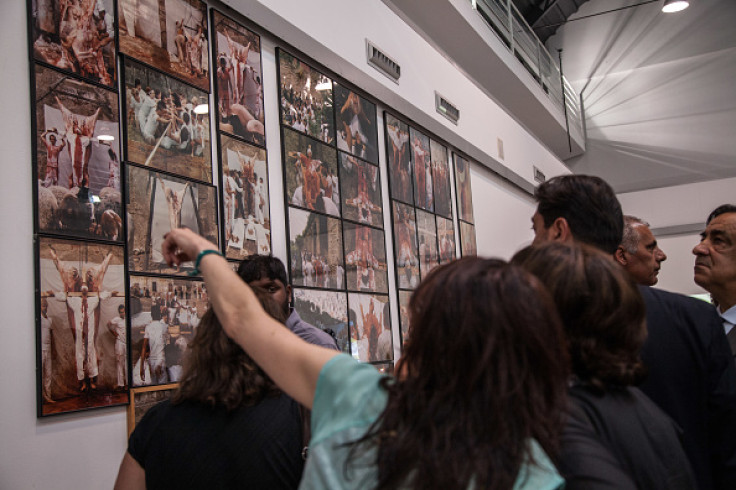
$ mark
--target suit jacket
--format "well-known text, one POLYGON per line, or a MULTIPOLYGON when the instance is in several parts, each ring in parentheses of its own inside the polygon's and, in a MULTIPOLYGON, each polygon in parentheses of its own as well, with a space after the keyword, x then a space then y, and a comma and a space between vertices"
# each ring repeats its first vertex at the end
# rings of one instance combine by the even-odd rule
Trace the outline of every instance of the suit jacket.
POLYGON ((670 292, 639 286, 646 304, 648 336, 642 351, 642 358, 649 371, 648 377, 639 388, 683 428, 683 445, 701 489, 736 489, 736 369, 720 318, 714 308, 705 302, 670 292))

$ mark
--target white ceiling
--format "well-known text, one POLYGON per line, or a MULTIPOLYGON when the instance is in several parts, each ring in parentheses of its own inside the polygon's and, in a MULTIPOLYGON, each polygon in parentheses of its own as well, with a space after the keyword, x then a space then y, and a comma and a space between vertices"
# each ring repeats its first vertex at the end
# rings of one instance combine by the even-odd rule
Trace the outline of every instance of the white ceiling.
POLYGON ((639 0, 589 0, 546 42, 550 52, 563 48, 563 67, 565 76, 582 96, 585 111, 587 131, 586 153, 566 161, 574 172, 598 175, 611 183, 619 193, 736 176, 736 0, 691 0, 691 7, 681 13, 663 14, 660 1, 577 21, 572 19, 642 2, 639 0))

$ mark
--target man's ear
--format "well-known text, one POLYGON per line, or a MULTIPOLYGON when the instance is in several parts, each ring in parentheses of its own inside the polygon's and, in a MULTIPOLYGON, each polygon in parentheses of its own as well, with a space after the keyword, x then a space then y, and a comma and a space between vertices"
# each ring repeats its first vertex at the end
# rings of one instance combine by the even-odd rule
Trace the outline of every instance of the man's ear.
POLYGON ((562 217, 557 217, 548 229, 548 236, 551 241, 556 241, 564 243, 571 243, 574 239, 572 232, 566 219, 562 217))
POLYGON ((621 246, 619 246, 614 253, 614 256, 615 260, 623 266, 626 266, 628 262, 625 251, 624 250, 621 246))

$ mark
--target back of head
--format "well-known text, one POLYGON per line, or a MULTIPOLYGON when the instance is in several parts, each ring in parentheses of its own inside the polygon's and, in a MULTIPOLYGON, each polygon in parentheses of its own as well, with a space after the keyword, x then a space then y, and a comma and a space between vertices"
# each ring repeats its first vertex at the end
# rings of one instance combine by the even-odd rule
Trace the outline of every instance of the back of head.
POLYGON ((620 244, 623 249, 629 253, 632 254, 636 253, 640 238, 635 228, 639 225, 643 225, 649 227, 649 223, 637 217, 629 215, 624 215, 624 226, 622 240, 620 244))
POLYGON ((466 257, 434 269, 420 284, 410 299, 410 340, 402 358, 406 376, 389 388, 389 402, 380 422, 378 433, 398 433, 400 437, 381 441, 379 448, 379 487, 404 482, 415 488, 465 488, 472 478, 478 488, 511 488, 527 451, 529 439, 534 437, 550 455, 554 453, 565 399, 567 360, 561 326, 551 299, 541 283, 530 274, 501 260, 466 257))
POLYGON ((611 254, 615 251, 621 242, 623 230, 623 216, 620 204, 612 188, 603 180, 595 176, 581 175, 566 175, 553 178, 539 185, 535 191, 534 196, 538 204, 537 211, 543 218, 545 227, 551 226, 555 219, 561 217, 566 219, 576 241, 591 245, 611 254))
POLYGON ((581 380, 603 389, 608 385, 625 386, 635 384, 643 373, 643 366, 639 357, 641 347, 646 337, 645 316, 645 305, 637 288, 627 273, 611 257, 592 247, 576 244, 547 243, 543 245, 525 249, 512 259, 512 263, 517 263, 538 277, 552 294, 565 329, 573 373, 581 380))
POLYGON ((260 280, 265 278, 280 281, 285 286, 289 285, 284 264, 277 258, 270 255, 251 255, 242 260, 237 272, 240 277, 247 283, 260 280))
MULTIPOLYGON (((268 376, 250 357, 245 351, 226 335, 212 308, 209 308, 201 319, 193 340, 189 343, 182 377, 179 387, 171 401, 178 403, 189 400, 233 410, 241 406, 255 405, 267 396, 279 393, 278 388, 268 376)), ((285 312, 264 289, 254 288, 253 290, 267 313, 282 324, 286 319, 285 312)))

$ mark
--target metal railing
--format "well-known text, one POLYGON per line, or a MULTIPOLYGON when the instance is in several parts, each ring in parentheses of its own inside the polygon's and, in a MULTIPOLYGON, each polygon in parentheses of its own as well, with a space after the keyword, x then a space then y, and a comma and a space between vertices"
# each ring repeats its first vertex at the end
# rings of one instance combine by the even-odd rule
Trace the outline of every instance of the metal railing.
POLYGON ((534 33, 519 11, 510 0, 470 0, 473 7, 481 16, 532 76, 551 100, 567 118, 567 123, 571 132, 577 132, 581 137, 584 136, 579 97, 568 82, 561 74, 557 63, 534 33))

